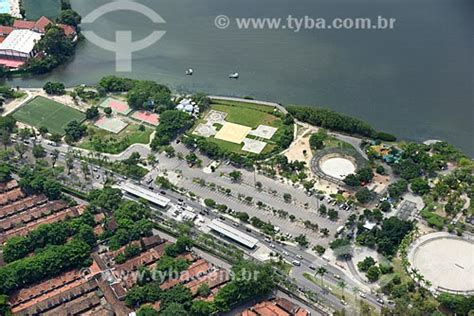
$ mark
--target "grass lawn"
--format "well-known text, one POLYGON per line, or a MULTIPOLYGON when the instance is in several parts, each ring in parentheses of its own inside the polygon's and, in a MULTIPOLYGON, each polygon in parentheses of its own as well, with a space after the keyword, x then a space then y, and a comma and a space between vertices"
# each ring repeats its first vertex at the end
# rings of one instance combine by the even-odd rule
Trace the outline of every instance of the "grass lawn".
POLYGON ((146 128, 142 131, 139 130, 139 125, 132 124, 117 134, 114 134, 93 126, 88 126, 88 131, 89 135, 80 143, 78 147, 85 149, 97 151, 105 153, 116 154, 122 152, 131 145, 136 143, 149 144, 150 136, 154 130, 150 128, 146 128))
MULTIPOLYGON (((250 135, 246 135, 249 138, 260 140, 267 143, 262 153, 263 154, 271 152, 276 146, 275 142, 279 139, 284 132, 283 128, 284 126, 282 121, 279 117, 275 115, 275 108, 270 106, 249 103, 241 102, 218 100, 214 100, 209 109, 228 113, 228 114, 225 120, 228 122, 242 125, 250 127, 254 129, 261 125, 266 125, 274 127, 278 129, 274 136, 269 140, 250 135)), ((216 144, 220 147, 228 151, 243 155, 247 155, 251 153, 242 151, 243 144, 237 144, 209 137, 207 140, 216 144)), ((195 122, 194 129, 200 124, 205 124, 206 120, 201 118, 195 122)), ((222 126, 219 124, 214 124, 218 131, 222 126)))
POLYGON ((275 109, 274 107, 266 105, 257 104, 246 102, 235 101, 219 100, 215 100, 214 99, 213 104, 219 104, 231 106, 242 107, 249 108, 247 109, 252 109, 269 113, 273 113, 275 109))
POLYGON ((343 141, 337 139, 337 138, 330 136, 324 142, 325 148, 353 148, 353 146, 343 141))
POLYGON ((247 126, 250 127, 255 128, 262 124, 271 126, 274 121, 280 119, 272 114, 273 111, 271 107, 265 106, 241 104, 239 105, 231 103, 224 103, 215 103, 211 105, 211 109, 228 113, 228 115, 225 120, 229 122, 247 126))
POLYGON ((63 135, 65 133, 64 129, 68 123, 74 120, 81 122, 85 120, 85 114, 77 110, 47 98, 38 96, 22 106, 12 114, 15 119, 19 121, 38 128, 43 126, 48 128, 49 132, 56 133, 63 135))

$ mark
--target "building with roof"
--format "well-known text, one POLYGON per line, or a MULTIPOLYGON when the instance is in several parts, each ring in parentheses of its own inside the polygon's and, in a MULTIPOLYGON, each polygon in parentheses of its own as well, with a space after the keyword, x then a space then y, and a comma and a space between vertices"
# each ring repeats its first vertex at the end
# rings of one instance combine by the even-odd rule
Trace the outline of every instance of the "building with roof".
POLYGON ((197 104, 189 98, 184 98, 177 104, 176 109, 182 111, 186 112, 190 114, 197 113, 199 113, 199 108, 197 104))
MULTIPOLYGON (((48 25, 53 24, 47 17, 43 16, 36 21, 15 20, 12 26, 0 26, 0 64, 7 68, 14 69, 19 68, 27 59, 35 56, 37 52, 34 48, 37 43, 45 33, 48 25)), ((77 40, 77 33, 75 28, 69 25, 61 24, 55 24, 64 30, 65 35, 71 38, 75 41, 77 40)))
POLYGON ((120 186, 120 187, 123 192, 131 195, 137 197, 145 199, 149 202, 159 206, 163 208, 167 207, 171 200, 161 195, 149 190, 131 183, 127 182, 120 186))
POLYGON ((34 48, 37 42, 41 39, 42 35, 39 33, 30 30, 22 29, 16 29, 11 32, 3 41, 0 45, 0 58, 19 60, 23 60, 32 57, 36 54, 36 50, 34 48))
POLYGON ((241 313, 240 316, 290 316, 310 316, 311 312, 284 298, 276 298, 274 299, 265 301, 258 303, 241 313))
POLYGON ((208 225, 209 228, 226 237, 235 241, 248 248, 253 249, 259 241, 257 239, 244 233, 229 225, 228 225, 217 219, 213 219, 208 225))

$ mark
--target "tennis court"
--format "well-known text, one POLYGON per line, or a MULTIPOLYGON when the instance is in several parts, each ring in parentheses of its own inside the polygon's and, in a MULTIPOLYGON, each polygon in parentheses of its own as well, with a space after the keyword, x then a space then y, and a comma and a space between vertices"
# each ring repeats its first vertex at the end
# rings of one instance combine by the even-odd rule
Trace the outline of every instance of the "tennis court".
POLYGON ((111 108, 113 112, 124 115, 128 115, 132 110, 128 105, 127 103, 114 98, 109 97, 103 101, 99 106, 103 108, 109 107, 111 108))
POLYGON ((13 113, 13 117, 17 120, 31 126, 38 128, 43 126, 48 128, 49 132, 63 135, 65 133, 64 129, 68 123, 74 120, 82 123, 85 119, 85 114, 77 110, 55 101, 44 97, 38 96, 22 106, 18 110, 13 113))
POLYGON ((154 126, 157 126, 159 123, 159 117, 157 114, 147 111, 137 111, 131 115, 131 117, 142 122, 144 122, 154 126))
POLYGON ((128 126, 128 123, 123 121, 119 118, 109 117, 104 116, 100 118, 100 119, 96 121, 94 125, 100 128, 112 133, 117 134, 122 131, 122 130, 128 126))

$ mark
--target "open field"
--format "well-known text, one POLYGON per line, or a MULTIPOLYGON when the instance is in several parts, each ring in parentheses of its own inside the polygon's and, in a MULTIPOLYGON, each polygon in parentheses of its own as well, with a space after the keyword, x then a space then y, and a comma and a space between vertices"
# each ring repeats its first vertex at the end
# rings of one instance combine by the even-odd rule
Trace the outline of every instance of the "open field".
POLYGON ((40 96, 33 99, 21 107, 13 113, 13 117, 19 121, 38 128, 43 126, 48 128, 49 132, 56 133, 63 135, 65 133, 64 129, 68 123, 74 120, 81 122, 85 120, 85 114, 79 111, 52 100, 40 96))
POLYGON ((121 152, 133 144, 139 143, 144 144, 149 144, 150 136, 154 130, 150 128, 146 128, 141 132, 138 125, 132 124, 117 134, 114 134, 93 126, 88 126, 88 136, 77 146, 84 149, 97 151, 105 153, 116 154, 121 152))
POLYGON ((273 108, 266 106, 261 106, 253 104, 241 104, 237 105, 232 103, 222 103, 211 104, 211 108, 214 110, 229 113, 225 120, 231 123, 239 124, 254 128, 258 128, 258 125, 268 125, 272 126, 273 122, 279 118, 273 115, 273 108))
POLYGON ((194 133, 205 137, 211 142, 215 143, 225 150, 240 154, 247 154, 250 152, 242 150, 244 143, 244 138, 260 141, 266 143, 266 145, 261 153, 267 153, 271 151, 275 148, 275 141, 279 139, 283 132, 282 121, 275 113, 274 107, 249 103, 219 100, 211 104, 209 111, 204 114, 204 118, 197 121, 193 129, 194 133), (205 134, 203 126, 209 126, 205 134), (226 115, 219 117, 218 113, 226 115), (263 135, 266 137, 260 137, 256 135, 263 135))

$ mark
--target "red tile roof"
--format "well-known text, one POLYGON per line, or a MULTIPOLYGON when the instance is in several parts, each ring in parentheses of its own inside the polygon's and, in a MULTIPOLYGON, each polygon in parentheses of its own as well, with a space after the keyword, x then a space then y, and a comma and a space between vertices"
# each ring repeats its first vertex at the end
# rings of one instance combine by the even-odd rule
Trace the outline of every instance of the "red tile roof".
POLYGON ((13 27, 9 26, 0 26, 0 34, 5 35, 7 35, 11 33, 14 29, 13 27))
MULTIPOLYGON (((46 17, 42 16, 36 21, 15 20, 13 25, 13 29, 27 29, 36 31, 41 33, 45 33, 46 31, 46 27, 53 22, 46 17)), ((74 35, 76 32, 75 28, 69 25, 63 24, 59 24, 57 25, 63 29, 66 36, 74 35)))
POLYGON ((306 310, 286 299, 282 298, 278 298, 268 301, 264 301, 257 304, 251 307, 240 314, 242 316, 308 316, 311 314, 306 310))
POLYGON ((34 28, 40 32, 43 33, 45 33, 45 30, 46 26, 52 23, 47 17, 43 16, 36 21, 34 28))
POLYGON ((59 24, 59 25, 64 31, 66 36, 68 36, 72 35, 76 33, 76 31, 73 26, 63 24, 59 24))
POLYGON ((36 23, 35 21, 16 20, 15 20, 13 26, 13 28, 18 29, 28 29, 30 30, 34 28, 36 23))

